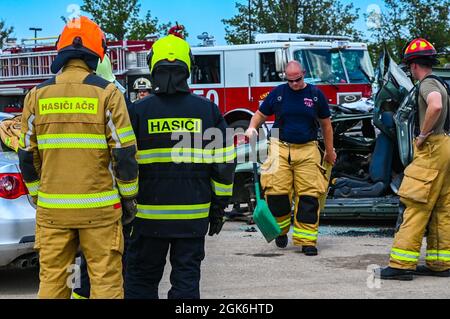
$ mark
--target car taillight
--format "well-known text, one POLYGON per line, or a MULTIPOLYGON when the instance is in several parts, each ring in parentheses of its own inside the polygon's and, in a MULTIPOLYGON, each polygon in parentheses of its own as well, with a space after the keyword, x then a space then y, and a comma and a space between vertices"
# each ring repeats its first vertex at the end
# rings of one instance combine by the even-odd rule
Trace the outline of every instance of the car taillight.
POLYGON ((7 199, 16 199, 24 195, 28 194, 28 191, 23 181, 21 174, 8 174, 0 173, 0 197, 7 199))

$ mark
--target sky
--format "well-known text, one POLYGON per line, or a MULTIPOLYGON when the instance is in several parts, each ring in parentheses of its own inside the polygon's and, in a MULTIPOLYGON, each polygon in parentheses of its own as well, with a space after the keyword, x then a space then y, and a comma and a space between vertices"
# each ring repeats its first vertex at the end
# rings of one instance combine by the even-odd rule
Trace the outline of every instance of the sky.
MULTIPOLYGON (((141 0, 142 8, 141 12, 142 16, 150 9, 153 17, 158 17, 161 22, 175 21, 185 25, 190 35, 188 39, 191 45, 198 45, 201 41, 196 37, 205 31, 214 36, 218 45, 225 44, 225 26, 220 20, 234 16, 237 12, 235 8, 235 0, 171 0, 169 5, 167 0, 141 0)), ((0 0, 0 19, 4 20, 8 26, 14 26, 15 30, 13 37, 20 39, 34 37, 34 31, 29 31, 30 26, 44 29, 38 33, 38 37, 57 36, 64 26, 60 16, 70 17, 73 12, 69 10, 72 5, 81 5, 83 0, 0 0)), ((383 11, 382 0, 367 1, 357 0, 340 0, 346 4, 354 2, 356 7, 361 8, 360 13, 361 17, 356 26, 368 35, 367 30, 367 24, 363 16, 369 6, 378 5, 383 11)), ((246 4, 247 0, 237 0, 246 4)))

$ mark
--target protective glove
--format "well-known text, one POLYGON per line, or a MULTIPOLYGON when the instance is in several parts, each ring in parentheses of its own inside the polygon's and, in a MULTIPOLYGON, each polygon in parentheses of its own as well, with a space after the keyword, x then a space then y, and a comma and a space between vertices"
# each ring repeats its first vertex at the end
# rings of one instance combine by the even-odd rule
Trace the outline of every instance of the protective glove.
POLYGON ((121 201, 123 214, 122 212, 122 224, 125 226, 131 223, 135 218, 137 214, 137 203, 136 199, 122 199, 121 201))
POLYGON ((209 219, 210 228, 209 229, 209 236, 219 235, 225 222, 225 217, 224 219, 225 214, 224 209, 216 206, 212 206, 210 210, 209 219))

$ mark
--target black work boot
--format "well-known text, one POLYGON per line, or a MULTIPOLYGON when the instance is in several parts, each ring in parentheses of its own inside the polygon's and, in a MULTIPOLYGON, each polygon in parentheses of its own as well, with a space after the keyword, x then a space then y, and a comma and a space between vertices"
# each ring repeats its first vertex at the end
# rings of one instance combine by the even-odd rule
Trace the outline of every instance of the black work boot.
POLYGON ((303 246, 302 249, 302 253, 303 253, 307 256, 316 256, 318 255, 318 251, 316 247, 312 246, 303 246))
POLYGON ((275 243, 276 241, 276 246, 283 249, 287 247, 288 243, 288 237, 287 235, 283 235, 276 238, 275 243))
POLYGON ((442 271, 434 271, 429 268, 426 266, 418 266, 414 274, 420 276, 425 276, 444 277, 450 277, 450 270, 442 271))
POLYGON ((413 276, 412 271, 408 270, 398 269, 397 269, 389 267, 382 269, 380 268, 375 270, 375 275, 380 277, 381 279, 386 280, 392 280, 409 281, 413 280, 413 276))

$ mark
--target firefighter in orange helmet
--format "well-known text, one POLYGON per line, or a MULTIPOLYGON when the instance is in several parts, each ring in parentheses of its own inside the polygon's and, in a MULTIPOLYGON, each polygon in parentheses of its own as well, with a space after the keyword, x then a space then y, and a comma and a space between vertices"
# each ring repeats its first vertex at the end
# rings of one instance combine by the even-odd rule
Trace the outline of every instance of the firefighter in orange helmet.
POLYGON ((87 260, 91 285, 91 299, 123 298, 122 257, 123 252, 122 215, 122 206, 128 208, 126 215, 136 213, 131 204, 138 193, 138 168, 136 160, 136 142, 123 95, 115 85, 93 74, 100 60, 104 59, 106 48, 105 36, 98 25, 84 16, 68 22, 57 43, 58 54, 51 67, 54 73, 61 73, 37 86, 26 96, 22 122, 22 132, 19 154, 21 170, 29 191, 37 205, 35 248, 39 251, 40 263, 40 277, 39 298, 70 298, 72 288, 67 277, 74 271, 75 257, 80 247, 87 260))
POLYGON ((389 267, 380 271, 381 279, 412 280, 414 275, 420 275, 442 277, 450 277, 450 178, 450 112, 449 87, 442 79, 432 74, 432 66, 438 64, 437 53, 432 44, 424 39, 415 39, 408 46, 405 52, 404 61, 409 67, 414 80, 420 81, 417 88, 417 105, 420 127, 420 135, 416 136, 413 162, 405 170, 405 175, 399 191, 403 212, 400 226, 396 234, 394 244, 392 249, 389 267), (422 241, 427 230, 427 243, 426 266, 417 266, 419 260, 422 241))

